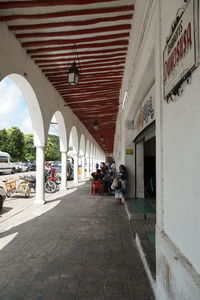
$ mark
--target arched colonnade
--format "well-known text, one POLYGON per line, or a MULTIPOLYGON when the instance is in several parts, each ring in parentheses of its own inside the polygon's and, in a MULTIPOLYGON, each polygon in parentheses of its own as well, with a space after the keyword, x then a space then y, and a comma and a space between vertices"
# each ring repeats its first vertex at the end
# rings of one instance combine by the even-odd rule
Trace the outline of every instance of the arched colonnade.
POLYGON ((50 114, 50 109, 42 111, 41 107, 46 103, 44 101, 40 102, 36 95, 36 94, 32 87, 26 78, 18 74, 9 74, 8 77, 15 82, 25 99, 28 107, 31 119, 34 137, 34 144, 36 148, 36 182, 37 180, 35 203, 40 204, 45 204, 44 181, 45 148, 45 146, 47 141, 48 131, 52 118, 55 118, 58 130, 60 142, 61 160, 61 189, 63 190, 67 189, 67 156, 69 145, 69 141, 71 140, 73 148, 74 172, 74 182, 78 184, 78 161, 81 159, 82 170, 81 175, 81 180, 87 179, 92 171, 95 170, 95 165, 97 161, 99 162, 103 160, 105 156, 103 152, 87 130, 71 111, 69 116, 69 107, 66 113, 60 110, 56 110, 60 106, 54 105, 55 111, 51 110, 50 114))

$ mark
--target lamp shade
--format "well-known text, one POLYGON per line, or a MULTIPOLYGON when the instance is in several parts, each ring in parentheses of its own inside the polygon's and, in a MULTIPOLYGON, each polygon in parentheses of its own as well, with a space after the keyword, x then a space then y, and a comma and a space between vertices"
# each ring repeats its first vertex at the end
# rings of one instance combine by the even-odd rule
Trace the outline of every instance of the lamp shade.
POLYGON ((77 85, 79 82, 79 71, 76 65, 75 60, 69 70, 68 75, 68 83, 71 85, 77 85))

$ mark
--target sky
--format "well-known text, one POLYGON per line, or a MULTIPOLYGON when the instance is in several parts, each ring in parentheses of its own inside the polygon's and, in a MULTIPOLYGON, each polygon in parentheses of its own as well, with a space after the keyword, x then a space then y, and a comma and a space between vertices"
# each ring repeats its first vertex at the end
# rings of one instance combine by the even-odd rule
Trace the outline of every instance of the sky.
MULTIPOLYGON (((20 90, 14 82, 7 77, 0 81, 0 129, 7 129, 13 126, 17 127, 25 134, 29 133, 33 133, 32 125, 30 116, 26 101, 22 94, 20 90)), ((57 129, 54 124, 50 129, 49 133, 57 135, 57 129)), ((56 122, 53 119, 51 120, 56 122)))

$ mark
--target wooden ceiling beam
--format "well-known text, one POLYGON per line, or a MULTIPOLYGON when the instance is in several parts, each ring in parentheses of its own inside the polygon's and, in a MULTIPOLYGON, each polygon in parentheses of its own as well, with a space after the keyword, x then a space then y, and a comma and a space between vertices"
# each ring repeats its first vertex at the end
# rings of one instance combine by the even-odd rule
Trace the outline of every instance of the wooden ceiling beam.
MULTIPOLYGON (((113 78, 122 78, 123 74, 123 72, 116 71, 118 72, 105 72, 101 74, 94 74, 84 75, 80 76, 80 84, 81 82, 81 81, 87 79, 92 81, 96 78, 101 79, 105 80, 104 79, 112 77, 113 78)), ((53 80, 58 81, 64 79, 66 79, 66 82, 68 82, 68 74, 66 73, 62 74, 59 74, 59 76, 52 76, 46 75, 49 80, 53 80)))
POLYGON ((54 37, 65 36, 66 38, 71 35, 94 34, 105 32, 120 31, 128 30, 128 32, 131 28, 131 25, 129 24, 124 24, 120 25, 116 25, 108 26, 97 28, 93 28, 74 30, 69 31, 49 32, 40 32, 26 33, 22 33, 16 34, 16 37, 20 39, 27 38, 42 37, 46 38, 47 37, 54 37))
POLYGON ((123 33, 99 36, 92 37, 78 38, 74 40, 73 39, 69 39, 65 40, 61 39, 35 41, 27 42, 22 42, 22 46, 25 47, 34 47, 41 46, 66 45, 78 44, 88 42, 101 41, 118 39, 125 38, 129 38, 129 32, 125 32, 123 33))
MULTIPOLYGON (((108 59, 96 60, 81 61, 81 66, 85 65, 90 66, 95 66, 93 65, 100 66, 107 65, 108 63, 110 64, 114 64, 125 63, 125 58, 123 58, 119 57, 119 58, 108 59)), ((63 62, 62 64, 58 62, 59 63, 55 63, 51 64, 49 60, 48 63, 44 64, 39 64, 39 67, 42 68, 48 67, 49 68, 57 67, 59 66, 65 68, 69 66, 69 62, 73 62, 70 60, 66 61, 68 62, 63 62)))
POLYGON ((95 87, 91 86, 91 84, 86 84, 88 85, 81 84, 81 86, 80 86, 75 89, 70 89, 70 87, 69 86, 65 86, 55 87, 56 88, 58 92, 65 91, 65 90, 67 91, 76 93, 81 92, 84 90, 90 91, 94 90, 98 90, 107 89, 114 87, 117 89, 121 87, 121 83, 116 83, 112 84, 105 84, 103 85, 95 84, 95 87))
MULTIPOLYGON (((81 81, 81 83, 77 88, 78 88, 79 86, 81 89, 82 85, 84 87, 89 85, 90 87, 92 81, 92 85, 98 86, 111 85, 120 84, 121 86, 121 78, 113 78, 105 80, 100 80, 95 78, 93 81, 89 80, 81 81)), ((70 88, 69 84, 65 81, 67 80, 55 81, 55 82, 51 80, 51 82, 54 86, 56 88, 62 87, 67 89, 70 88)), ((76 87, 74 86, 75 89, 76 87)))
MULTIPOLYGON (((88 49, 95 48, 102 48, 111 47, 128 45, 128 40, 123 40, 119 41, 105 42, 100 43, 82 44, 78 45, 78 49, 85 49, 90 48, 88 49)), ((46 52, 50 53, 50 52, 74 50, 74 45, 70 45, 72 46, 60 47, 41 48, 31 49, 27 49, 27 53, 29 54, 38 53, 42 53, 46 52)), ((59 56, 59 53, 57 53, 57 56, 59 56)), ((77 57, 77 54, 74 56, 77 57)), ((101 53, 101 51, 98 52, 101 53)), ((73 57, 72 54, 71 57, 73 57)), ((120 51, 120 48, 119 49, 120 51)))
POLYGON ((67 0, 67 3, 66 0, 35 0, 33 1, 4 1, 0 2, 0 9, 4 9, 23 8, 39 7, 58 6, 64 6, 75 5, 80 6, 78 5, 95 4, 105 2, 113 2, 116 0, 67 0))
MULTIPOLYGON (((89 58, 90 57, 93 55, 95 60, 96 59, 101 58, 98 54, 102 55, 103 53, 105 58, 110 56, 111 57, 118 54, 127 56, 126 55, 126 53, 128 48, 126 47, 123 47, 119 48, 107 49, 103 49, 88 51, 80 51, 78 52, 78 56, 81 58, 86 59, 86 54, 89 58), (113 53, 112 54, 106 55, 104 55, 109 53, 113 53), (98 55, 95 55, 96 54, 98 55)), ((69 53, 64 52, 64 53, 51 54, 33 55, 30 57, 39 59, 40 57, 41 59, 48 58, 58 57, 60 58, 55 59, 55 61, 62 61, 63 58, 60 57, 63 57, 75 57, 77 54, 77 52, 67 52, 69 53)), ((37 62, 43 62, 47 60, 45 60, 34 60, 37 62)), ((53 61, 53 59, 50 60, 53 61)))
POLYGON ((0 21, 4 21, 4 22, 8 21, 19 20, 32 20, 56 18, 69 17, 73 16, 90 15, 102 14, 111 13, 123 12, 128 11, 132 12, 134 9, 134 5, 124 5, 126 6, 122 6, 103 8, 86 9, 82 10, 70 10, 59 12, 46 13, 36 14, 29 14, 31 13, 25 14, 15 14, 3 16, 0 17, 0 21))
POLYGON ((10 30, 14 31, 31 30, 46 29, 55 28, 73 26, 71 27, 81 26, 85 26, 92 25, 100 23, 112 22, 119 21, 124 21, 129 20, 132 18, 132 14, 126 14, 128 15, 123 15, 108 17, 104 17, 104 15, 100 18, 84 20, 72 21, 64 21, 49 23, 51 22, 45 23, 35 24, 15 25, 10 25, 8 26, 10 30))
MULTIPOLYGON (((112 71, 118 70, 122 70, 124 69, 124 65, 118 66, 110 66, 109 64, 107 65, 109 66, 100 68, 101 67, 96 67, 92 68, 90 65, 90 67, 86 66, 83 66, 80 71, 82 74, 89 73, 95 73, 93 72, 99 73, 105 71, 114 70, 112 71)), ((46 73, 47 75, 47 72, 50 76, 56 74, 64 74, 69 71, 67 70, 71 67, 69 65, 68 69, 61 68, 43 69, 42 68, 42 72, 46 73), (57 73, 54 73, 55 72, 57 73)))
MULTIPOLYGON (((96 64, 94 63, 91 64, 90 62, 86 63, 88 62, 82 63, 81 61, 81 65, 77 67, 80 67, 80 71, 86 69, 100 68, 105 67, 115 66, 122 65, 124 66, 125 60, 124 58, 124 60, 114 61, 113 62, 108 60, 107 60, 103 63, 96 64)), ((71 65, 67 64, 59 65, 61 64, 55 64, 53 65, 40 65, 40 69, 41 68, 43 72, 54 71, 57 69, 62 70, 68 70, 71 65)))

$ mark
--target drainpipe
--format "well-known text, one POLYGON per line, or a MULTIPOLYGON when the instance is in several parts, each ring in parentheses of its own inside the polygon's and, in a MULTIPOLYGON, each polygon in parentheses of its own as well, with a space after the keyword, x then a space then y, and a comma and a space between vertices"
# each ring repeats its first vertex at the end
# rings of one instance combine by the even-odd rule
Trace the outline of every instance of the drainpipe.
POLYGON ((61 154, 61 190, 66 190, 67 188, 67 151, 62 151, 61 154))
POLYGON ((45 200, 44 185, 44 150, 44 146, 37 146, 36 149, 36 195, 34 203, 37 204, 45 204, 45 200))

